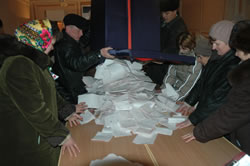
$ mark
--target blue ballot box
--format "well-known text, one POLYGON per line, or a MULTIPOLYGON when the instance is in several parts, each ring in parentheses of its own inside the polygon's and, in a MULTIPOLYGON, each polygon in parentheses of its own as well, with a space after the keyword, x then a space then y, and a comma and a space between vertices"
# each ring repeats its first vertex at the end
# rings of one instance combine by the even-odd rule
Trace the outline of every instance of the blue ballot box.
POLYGON ((132 60, 140 58, 150 58, 155 60, 166 61, 170 61, 181 62, 190 64, 194 63, 195 59, 194 57, 190 57, 172 54, 164 54, 160 52, 160 15, 159 0, 91 0, 91 45, 92 49, 100 49, 109 46, 115 49, 110 51, 110 53, 117 56, 129 56, 132 60))

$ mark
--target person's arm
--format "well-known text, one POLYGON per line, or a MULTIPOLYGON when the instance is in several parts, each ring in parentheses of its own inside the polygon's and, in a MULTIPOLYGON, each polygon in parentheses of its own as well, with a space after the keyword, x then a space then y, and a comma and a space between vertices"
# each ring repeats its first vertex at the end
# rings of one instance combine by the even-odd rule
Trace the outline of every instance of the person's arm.
POLYGON ((165 84, 168 83, 172 86, 175 84, 176 80, 176 70, 175 65, 170 65, 168 71, 163 80, 163 83, 161 87, 162 89, 165 88, 165 84))
POLYGON ((7 87, 6 88, 13 102, 16 106, 20 112, 30 125, 43 137, 47 139, 49 143, 53 146, 58 146, 65 138, 69 133, 68 129, 60 122, 56 116, 52 114, 52 111, 48 108, 44 98, 44 96, 41 90, 41 85, 38 74, 40 73, 37 65, 31 62, 26 58, 20 57, 15 60, 10 66, 6 76, 6 83, 7 87))
POLYGON ((202 68, 201 64, 200 64, 196 61, 195 60, 195 65, 190 65, 188 68, 188 72, 187 70, 188 76, 187 75, 186 79, 183 85, 181 85, 177 91, 179 95, 179 99, 177 100, 183 100, 189 93, 195 85, 199 78, 201 74, 201 70, 202 68))
MULTIPOLYGON (((63 49, 65 50, 62 52, 59 50, 64 57, 65 58, 64 62, 66 67, 74 71, 80 72, 84 72, 92 66, 93 66, 99 63, 101 59, 100 51, 92 51, 86 54, 83 54, 79 46, 77 45, 70 45, 63 49)), ((60 56, 62 56, 61 54, 60 56)))
POLYGON ((70 115, 76 111, 76 109, 75 105, 71 104, 62 98, 60 94, 57 91, 56 95, 57 99, 58 115, 58 116, 60 120, 65 120, 66 122, 66 118, 70 116, 70 115))
POLYGON ((202 74, 201 76, 197 82, 188 95, 185 99, 184 101, 191 106, 194 106, 199 100, 199 96, 201 84, 201 80, 202 74))
POLYGON ((250 89, 245 87, 249 87, 249 81, 244 83, 243 83, 232 88, 229 94, 228 95, 226 103, 222 106, 214 113, 208 118, 199 124, 194 128, 194 135, 197 140, 201 142, 206 142, 213 139, 220 137, 226 134, 230 133, 247 124, 250 122, 250 110, 249 112, 250 104, 250 89))
POLYGON ((189 119, 193 125, 196 125, 205 119, 221 105, 225 100, 227 95, 231 88, 231 87, 224 72, 216 72, 220 74, 218 74, 214 73, 214 77, 209 80, 207 80, 207 83, 205 88, 201 90, 209 93, 202 94, 207 96, 202 96, 203 98, 205 97, 206 99, 199 103, 196 108, 194 112, 193 111, 189 117, 189 119))

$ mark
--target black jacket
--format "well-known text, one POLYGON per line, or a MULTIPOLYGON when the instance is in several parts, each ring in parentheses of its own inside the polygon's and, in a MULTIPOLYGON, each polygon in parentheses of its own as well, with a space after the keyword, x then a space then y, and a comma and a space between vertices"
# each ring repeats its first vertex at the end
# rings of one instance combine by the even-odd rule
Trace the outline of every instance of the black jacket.
POLYGON ((177 45, 177 41, 180 34, 180 33, 185 32, 187 32, 187 29, 186 24, 185 24, 183 19, 179 16, 177 16, 177 17, 168 23, 162 23, 161 28, 161 33, 160 31, 161 37, 160 36, 161 42, 161 52, 166 53, 171 53, 178 54, 179 52, 179 46, 177 45))
POLYGON ((229 75, 229 80, 232 84, 232 88, 228 94, 226 102, 214 113, 208 118, 196 126, 194 130, 194 135, 198 141, 202 142, 206 142, 213 139, 217 138, 230 133, 230 141, 236 145, 249 155, 250 153, 250 137, 249 133, 250 129, 250 110, 249 112, 250 104, 250 60, 246 60, 233 70, 229 75))
MULTIPOLYGON (((168 23, 164 23, 164 22, 161 24, 160 33, 161 52, 165 53, 174 54, 178 54, 179 52, 179 46, 177 45, 177 41, 180 34, 180 33, 185 32, 187 32, 187 28, 185 24, 183 19, 179 16, 177 16, 177 17, 168 23)), ((159 85, 161 85, 165 76, 167 72, 169 63, 167 62, 163 63, 165 64, 160 64, 150 63, 144 66, 144 70, 148 76, 152 79, 153 82, 159 85)))
POLYGON ((86 93, 85 85, 82 80, 84 73, 91 67, 99 63, 101 59, 99 55, 100 55, 100 51, 89 52, 85 52, 77 41, 72 38, 63 30, 63 38, 54 45, 54 49, 53 54, 55 58, 55 63, 53 66, 53 72, 60 77, 56 80, 57 84, 57 90, 64 98, 72 103, 77 103, 77 96, 81 94, 86 93))
POLYGON ((231 88, 231 87, 227 79, 228 74, 233 68, 237 66, 239 62, 239 58, 234 56, 235 51, 231 50, 220 58, 215 60, 211 59, 204 68, 200 77, 200 78, 185 100, 189 105, 194 106, 197 102, 198 104, 195 111, 190 114, 189 119, 193 125, 196 125, 205 119, 221 105, 225 102, 226 97, 231 88))

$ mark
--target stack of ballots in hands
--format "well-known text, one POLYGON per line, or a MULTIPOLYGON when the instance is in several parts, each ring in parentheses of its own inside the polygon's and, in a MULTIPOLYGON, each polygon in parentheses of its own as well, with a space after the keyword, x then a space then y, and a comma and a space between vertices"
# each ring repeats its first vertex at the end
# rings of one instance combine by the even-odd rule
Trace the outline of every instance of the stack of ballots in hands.
POLYGON ((133 134, 137 135, 133 141, 136 144, 153 144, 158 134, 171 135, 176 128, 175 124, 181 122, 187 119, 180 114, 175 112, 178 107, 174 101, 179 97, 174 95, 178 93, 172 93, 173 89, 166 93, 166 91, 162 91, 162 93, 154 93, 155 84, 150 79, 142 70, 142 64, 137 62, 132 63, 129 61, 116 59, 114 60, 107 60, 102 64, 97 66, 95 77, 83 77, 83 80, 86 85, 88 92, 87 94, 80 95, 78 98, 78 102, 86 102, 89 108, 95 108, 95 113, 94 115, 88 111, 82 114, 84 120, 80 123, 84 124, 94 119, 96 124, 104 126, 102 131, 97 133, 95 137, 91 140, 108 141, 113 137, 129 136, 133 134))

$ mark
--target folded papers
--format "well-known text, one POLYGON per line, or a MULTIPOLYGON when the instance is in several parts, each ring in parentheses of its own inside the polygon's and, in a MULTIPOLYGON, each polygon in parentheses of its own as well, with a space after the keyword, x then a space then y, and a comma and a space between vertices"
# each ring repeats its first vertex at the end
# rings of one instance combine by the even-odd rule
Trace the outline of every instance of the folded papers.
MULTIPOLYGON (((84 120, 83 124, 87 123, 92 120, 95 119, 96 124, 104 126, 103 130, 97 133, 95 137, 91 139, 94 141, 103 141, 108 142, 114 137, 129 136, 133 134, 138 135, 134 138, 133 143, 138 144, 153 144, 158 134, 168 135, 171 136, 176 128, 175 124, 186 120, 186 117, 180 114, 175 112, 178 107, 172 97, 175 95, 168 96, 162 93, 155 93, 154 90, 155 85, 144 73, 141 69, 142 65, 137 62, 132 63, 126 60, 106 60, 105 63, 98 66, 95 78, 88 78, 90 77, 83 78, 84 82, 89 93, 78 96, 79 102, 85 102, 91 108, 96 108, 95 115, 87 111, 82 115, 84 120), (118 70, 121 71, 128 71, 122 78, 121 75, 115 74, 118 70), (105 77, 107 73, 110 73, 109 77, 105 77)), ((175 94, 171 92, 166 94, 175 94)))

